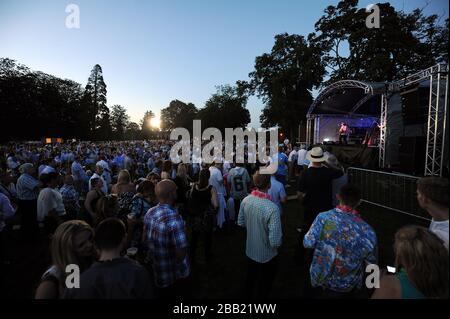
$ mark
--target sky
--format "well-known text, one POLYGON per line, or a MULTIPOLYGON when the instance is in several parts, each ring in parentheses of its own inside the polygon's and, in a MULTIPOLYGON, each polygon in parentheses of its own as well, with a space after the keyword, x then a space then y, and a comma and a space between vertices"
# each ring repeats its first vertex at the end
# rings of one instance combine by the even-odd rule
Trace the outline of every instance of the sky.
MULTIPOLYGON (((177 99, 201 108, 214 92, 217 85, 233 84, 238 80, 247 80, 249 72, 253 70, 255 57, 270 51, 274 43, 274 35, 285 32, 306 35, 314 31, 314 25, 328 5, 335 5, 339 1, 313 0, 91 0, 0 0, 0 57, 12 58, 34 70, 73 80, 85 86, 93 65, 101 64, 107 88, 108 107, 118 103, 126 108, 132 121, 139 122, 146 110, 151 110, 159 116, 160 110, 168 106, 171 100, 177 99), (80 28, 66 28, 66 7, 70 4, 77 4, 80 10, 80 28)), ((448 17, 449 5, 447 0, 391 0, 392 5, 407 12, 426 5, 425 13, 448 17)), ((264 104, 256 98, 250 98, 247 106, 251 115, 251 127, 259 127, 259 117, 264 104)), ((374 0, 360 0, 359 7, 364 8, 374 0)))

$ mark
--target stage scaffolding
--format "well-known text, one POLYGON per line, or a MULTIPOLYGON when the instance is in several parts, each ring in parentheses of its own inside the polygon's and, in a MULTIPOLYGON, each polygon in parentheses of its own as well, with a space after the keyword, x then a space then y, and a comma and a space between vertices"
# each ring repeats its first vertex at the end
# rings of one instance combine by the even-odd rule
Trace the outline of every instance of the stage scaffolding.
POLYGON ((448 83, 448 65, 444 64, 438 64, 431 67, 394 82, 384 84, 376 83, 374 84, 351 80, 338 81, 325 88, 318 96, 309 109, 307 115, 307 130, 306 139, 308 144, 313 144, 320 143, 319 139, 320 121, 321 117, 373 117, 373 115, 357 113, 358 109, 368 101, 376 94, 381 95, 380 103, 379 124, 380 131, 379 152, 379 168, 386 168, 386 143, 389 138, 387 125, 388 119, 389 101, 388 97, 399 92, 406 87, 424 82, 429 80, 429 100, 427 122, 426 155, 424 171, 424 175, 442 176, 443 172, 447 137, 448 83), (360 89, 364 90, 364 96, 346 113, 339 110, 334 110, 336 114, 320 114, 312 112, 317 108, 328 98, 332 97, 335 91, 350 89, 360 89), (443 100, 441 89, 445 89, 443 100))
POLYGON ((438 64, 434 66, 411 75, 401 80, 394 82, 389 85, 389 91, 394 92, 399 92, 404 88, 413 85, 418 84, 425 81, 429 81, 429 100, 427 126, 426 153, 424 172, 424 176, 442 176, 444 165, 444 155, 447 130, 448 91, 448 65, 444 64, 438 64), (441 83, 445 83, 444 101, 441 101, 441 83))

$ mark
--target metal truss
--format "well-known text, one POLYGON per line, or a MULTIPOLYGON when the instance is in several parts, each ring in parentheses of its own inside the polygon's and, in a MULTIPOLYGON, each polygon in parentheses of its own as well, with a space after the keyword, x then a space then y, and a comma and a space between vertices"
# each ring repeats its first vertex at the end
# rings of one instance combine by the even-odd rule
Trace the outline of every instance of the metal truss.
POLYGON ((434 73, 430 73, 430 85, 429 106, 427 132, 426 156, 425 167, 425 175, 438 176, 442 176, 442 172, 444 156, 446 125, 445 125, 447 109, 448 87, 448 73, 442 75, 442 71, 447 71, 447 67, 443 70, 444 65, 438 65, 434 73), (445 81, 445 101, 443 106, 441 102, 440 104, 441 96, 441 81, 445 81))
POLYGON ((386 94, 382 94, 381 101, 381 105, 380 126, 380 131, 379 152, 379 168, 384 168, 385 166, 385 155, 386 147, 387 125, 387 108, 388 106, 386 94))
POLYGON ((373 88, 366 83, 360 81, 352 80, 343 80, 334 83, 328 86, 319 94, 315 100, 311 105, 308 111, 307 115, 311 115, 316 106, 335 90, 353 88, 357 88, 364 89, 365 94, 373 95, 373 88))

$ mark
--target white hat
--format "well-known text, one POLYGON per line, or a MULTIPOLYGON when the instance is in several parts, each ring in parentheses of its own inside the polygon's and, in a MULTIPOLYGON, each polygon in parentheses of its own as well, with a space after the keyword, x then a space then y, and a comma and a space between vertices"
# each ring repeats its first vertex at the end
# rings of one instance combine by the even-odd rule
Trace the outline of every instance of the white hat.
POLYGON ((321 147, 315 147, 307 154, 306 158, 311 162, 324 162, 327 160, 328 156, 326 155, 321 147))

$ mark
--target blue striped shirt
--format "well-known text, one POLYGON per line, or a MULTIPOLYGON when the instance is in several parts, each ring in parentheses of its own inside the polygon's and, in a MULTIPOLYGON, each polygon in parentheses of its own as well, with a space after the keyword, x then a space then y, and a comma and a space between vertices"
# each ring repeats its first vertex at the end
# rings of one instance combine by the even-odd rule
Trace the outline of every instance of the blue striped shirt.
POLYGON ((40 182, 29 174, 24 173, 18 178, 16 186, 17 195, 18 199, 23 200, 33 200, 37 199, 39 192, 39 188, 40 182))
POLYGON ((278 248, 282 243, 282 230, 279 209, 273 202, 268 199, 258 197, 253 195, 250 195, 243 199, 240 208, 238 220, 238 225, 247 228, 246 255, 251 259, 262 264, 268 262, 278 255, 278 248))

